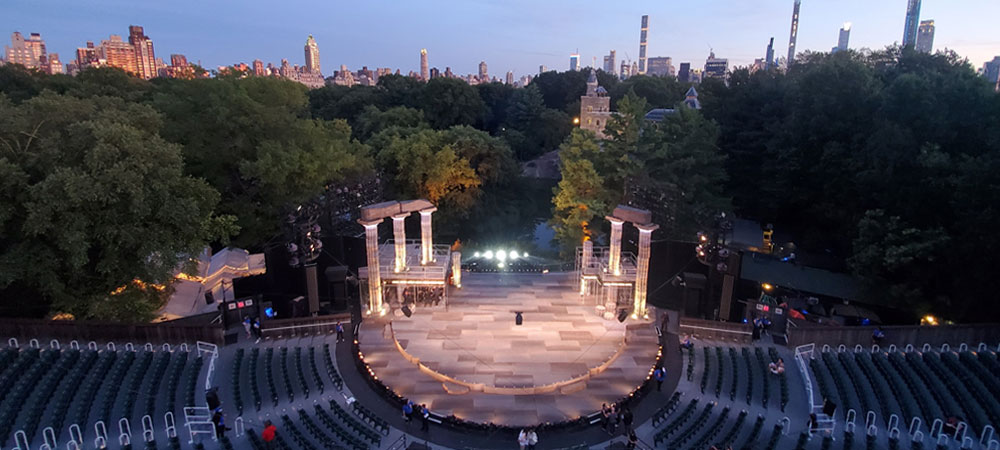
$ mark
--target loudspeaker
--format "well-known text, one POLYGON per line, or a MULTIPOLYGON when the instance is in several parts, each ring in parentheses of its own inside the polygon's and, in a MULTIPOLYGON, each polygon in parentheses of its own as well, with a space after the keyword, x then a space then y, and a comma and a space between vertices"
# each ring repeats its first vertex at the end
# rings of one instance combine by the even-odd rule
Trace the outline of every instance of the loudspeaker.
POLYGON ((412 313, 412 311, 408 305, 403 305, 401 309, 401 310, 406 317, 411 317, 412 313))
POLYGON ((618 315, 618 321, 623 323, 627 318, 628 316, 628 311, 624 309, 620 309, 618 315))
POLYGON ((204 296, 205 298, 206 304, 211 304, 215 302, 213 292, 210 290, 205 292, 204 296))

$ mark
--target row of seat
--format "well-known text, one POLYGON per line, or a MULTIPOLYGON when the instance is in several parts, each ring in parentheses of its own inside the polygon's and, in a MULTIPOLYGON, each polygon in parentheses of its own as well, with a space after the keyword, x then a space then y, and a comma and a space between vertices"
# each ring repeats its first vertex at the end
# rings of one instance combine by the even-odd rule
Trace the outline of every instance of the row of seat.
MULTIPOLYGON (((347 429, 336 422, 330 414, 319 405, 314 405, 317 416, 323 422, 324 426, 332 432, 339 442, 343 443, 346 447, 358 450, 367 450, 368 444, 363 440, 350 433, 347 429)), ((305 415, 304 411, 300 411, 300 415, 305 415)))
MULTIPOLYGON (((155 416, 158 411, 174 411, 178 380, 188 358, 187 350, 172 351, 167 347, 160 351, 147 344, 146 349, 137 351, 128 346, 121 352, 111 346, 98 350, 96 344, 84 349, 77 346, 60 347, 55 343, 46 349, 35 346, 26 348, 10 347, 0 350, 0 447, 11 441, 15 430, 22 432, 30 444, 40 438, 42 428, 52 428, 49 439, 60 440, 67 432, 66 424, 75 425, 82 432, 91 429, 91 424, 97 421, 112 425, 121 417, 133 422, 143 415, 155 416), (159 398, 165 398, 165 404, 157 408, 159 398)), ((191 369, 189 389, 191 401, 200 366, 191 369)))
POLYGON ((682 395, 681 391, 675 391, 665 404, 658 409, 652 416, 651 421, 653 426, 657 427, 675 410, 679 403, 682 395))
MULTIPOLYGON (((233 404, 237 411, 237 416, 242 416, 244 407, 242 396, 242 390, 241 373, 242 364, 245 354, 245 348, 238 348, 234 354, 233 359, 230 385, 232 390, 233 404)), ((249 372, 252 374, 256 372, 249 372)))
POLYGON ((893 414, 908 422, 915 417, 921 417, 924 423, 953 416, 964 418, 977 433, 988 425, 1000 423, 1000 370, 993 352, 907 352, 839 352, 825 351, 820 358, 809 362, 823 394, 828 397, 834 395, 830 384, 834 384, 841 400, 847 408, 879 412, 886 423, 893 414))
MULTIPOLYGON (((264 369, 265 381, 271 394, 271 399, 274 407, 277 407, 279 402, 278 392, 276 386, 273 374, 273 361, 274 353, 273 348, 268 348, 265 350, 264 363, 264 369)), ((255 376, 253 373, 251 376, 255 376)))
POLYGON ((309 349, 309 363, 313 377, 313 381, 321 395, 325 392, 325 385, 320 374, 316 360, 316 349, 312 345, 309 349))
POLYGON ((350 405, 354 412, 356 414, 360 417, 362 421, 366 423, 384 435, 388 434, 390 429, 387 421, 386 421, 369 409, 364 406, 358 401, 354 401, 350 405))
POLYGON ((337 391, 342 390, 343 384, 343 380, 332 361, 330 348, 329 344, 324 344, 323 351, 325 358, 328 375, 337 391))
MULTIPOLYGON (((381 441, 381 435, 371 428, 363 424, 352 416, 346 411, 334 400, 329 400, 330 409, 335 416, 350 429, 352 430, 363 439, 378 447, 381 441)), ((316 409, 320 410, 318 404, 316 409)))
POLYGON ((306 380, 302 364, 302 347, 296 347, 294 353, 294 359, 297 381, 303 392, 304 398, 309 398, 310 394, 309 386, 306 380))
POLYGON ((654 445, 659 445, 660 442, 669 439, 671 435, 680 429, 684 424, 694 413, 700 399, 692 399, 678 415, 669 422, 665 428, 657 432, 654 436, 654 445))
POLYGON ((251 392, 256 410, 259 412, 262 406, 262 397, 258 379, 256 375, 258 371, 260 356, 260 352, 259 348, 253 348, 248 358, 248 371, 250 379, 250 384, 251 392))
MULTIPOLYGON (((734 347, 703 347, 704 362, 700 378, 700 390, 703 395, 712 386, 717 399, 722 397, 724 389, 728 389, 728 395, 731 401, 735 401, 740 392, 740 388, 744 390, 745 400, 748 406, 752 404, 756 389, 759 396, 761 405, 767 409, 771 393, 771 378, 768 363, 778 360, 777 349, 769 348, 766 356, 760 347, 753 348, 753 356, 747 347, 742 347, 738 353, 734 347), (730 384, 725 384, 727 377, 730 384)), ((778 379, 782 412, 789 401, 789 389, 786 378, 782 375, 778 379)), ((692 379, 694 368, 694 352, 689 349, 688 380, 692 379)))

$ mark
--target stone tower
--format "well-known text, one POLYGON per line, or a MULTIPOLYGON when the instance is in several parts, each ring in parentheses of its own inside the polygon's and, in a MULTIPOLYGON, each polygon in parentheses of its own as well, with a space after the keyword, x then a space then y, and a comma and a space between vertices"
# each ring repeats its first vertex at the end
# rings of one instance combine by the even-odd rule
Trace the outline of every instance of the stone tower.
POLYGON ((610 98, 604 88, 599 85, 596 75, 596 70, 591 70, 587 85, 587 90, 585 95, 581 97, 580 108, 580 128, 592 131, 596 134, 598 138, 604 138, 604 130, 608 120, 611 116, 610 107, 610 98))

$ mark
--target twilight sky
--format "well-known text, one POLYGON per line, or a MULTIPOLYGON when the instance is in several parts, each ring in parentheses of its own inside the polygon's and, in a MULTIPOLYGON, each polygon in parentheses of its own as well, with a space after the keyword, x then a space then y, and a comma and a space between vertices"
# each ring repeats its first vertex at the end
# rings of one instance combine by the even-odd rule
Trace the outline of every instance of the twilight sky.
MULTIPOLYGON (((733 65, 745 65, 764 55, 769 37, 775 37, 775 55, 786 55, 793 0, 598 1, 582 0, 376 0, 356 2, 339 1, 261 0, 1 0, 0 5, 0 31, 9 45, 9 32, 41 32, 49 52, 58 52, 65 63, 75 57, 75 49, 89 40, 98 42, 113 33, 127 37, 129 24, 142 25, 154 43, 156 55, 168 61, 170 53, 180 53, 208 68, 259 59, 277 64, 285 57, 293 64, 303 64, 303 46, 308 34, 314 35, 320 48, 323 73, 329 75, 343 63, 353 70, 364 66, 418 71, 420 48, 428 48, 430 67, 451 67, 456 74, 476 73, 479 61, 486 60, 491 75, 503 76, 510 69, 518 76, 537 73, 540 64, 560 71, 568 69, 568 55, 578 49, 583 65, 590 65, 595 55, 599 67, 607 50, 617 49, 617 59, 638 57, 640 15, 650 14, 649 56, 672 56, 675 65, 689 60, 693 67, 702 67, 710 49, 733 65)), ((880 48, 901 40, 907 0, 803 0, 797 49, 827 51, 837 44, 838 31, 843 22, 852 21, 850 48, 880 48)), ((935 50, 949 48, 968 58, 976 68, 1000 53, 1000 39, 994 22, 1000 17, 1000 0, 922 0, 921 19, 936 20, 935 50)))

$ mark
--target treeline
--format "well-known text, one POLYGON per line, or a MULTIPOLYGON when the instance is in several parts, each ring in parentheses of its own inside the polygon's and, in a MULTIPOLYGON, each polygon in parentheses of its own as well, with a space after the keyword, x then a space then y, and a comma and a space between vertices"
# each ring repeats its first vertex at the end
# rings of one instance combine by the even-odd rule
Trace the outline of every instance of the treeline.
POLYGON ((426 84, 401 76, 384 76, 377 87, 330 87, 310 91, 296 83, 280 79, 225 76, 213 79, 143 81, 115 69, 89 69, 76 76, 49 76, 9 64, 0 68, 0 316, 43 316, 66 312, 74 317, 146 321, 168 295, 172 272, 186 255, 198 254, 206 243, 231 244, 255 251, 278 242, 283 217, 292 209, 344 180, 381 173, 391 198, 427 198, 439 205, 439 229, 455 228, 465 217, 483 212, 476 207, 494 206, 520 175, 519 162, 556 148, 572 127, 565 105, 548 106, 537 88, 517 89, 499 84, 471 86, 457 80, 436 79, 426 84))

